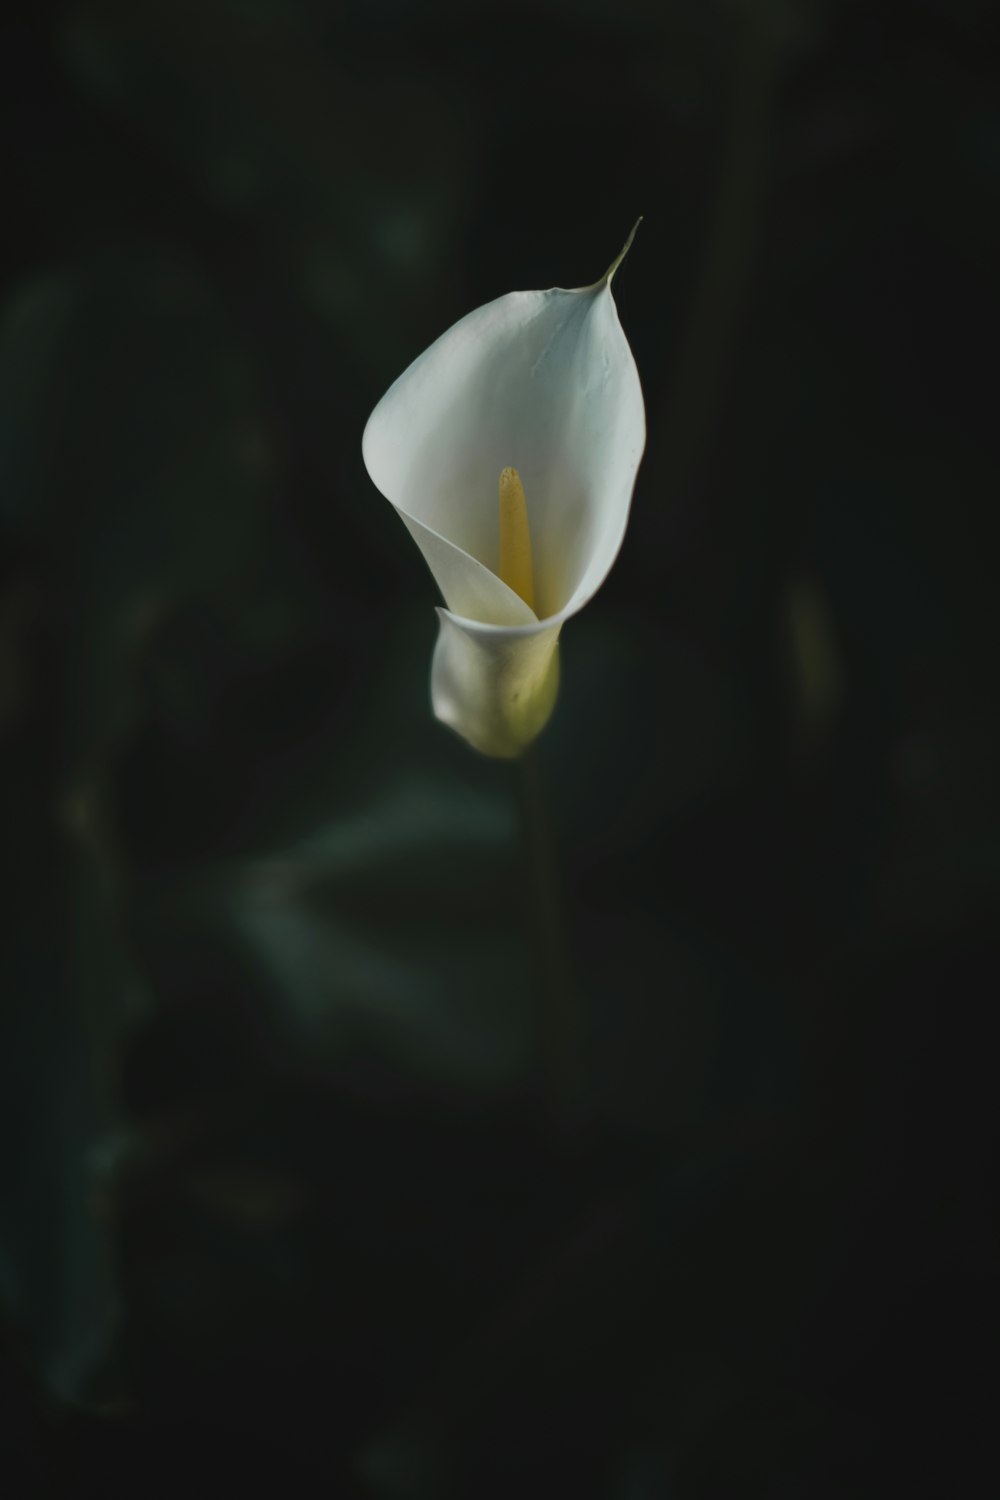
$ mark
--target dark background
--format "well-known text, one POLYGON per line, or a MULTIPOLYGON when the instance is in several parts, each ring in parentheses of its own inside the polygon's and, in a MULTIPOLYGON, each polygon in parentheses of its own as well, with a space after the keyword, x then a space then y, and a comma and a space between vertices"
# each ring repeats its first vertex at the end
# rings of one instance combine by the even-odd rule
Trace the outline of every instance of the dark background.
POLYGON ((996 1479, 998 1311, 993 1213, 1000 841, 995 413, 1000 115, 990 8, 973 0, 548 0, 532 5, 287 0, 82 0, 29 6, 2 33, 3 301, 0 316, 0 812, 7 885, 0 970, 0 1483, 6 1495, 298 1494, 404 1500, 963 1495, 996 1479), (369 409, 413 356, 467 310, 512 289, 591 283, 610 261, 638 212, 646 217, 615 291, 645 388, 650 436, 622 557, 597 599, 564 631, 562 701, 540 747, 586 1080, 574 1128, 554 1129, 544 1066, 544 1008, 512 767, 479 759, 430 718, 434 587, 414 546, 363 470, 359 439, 369 409))

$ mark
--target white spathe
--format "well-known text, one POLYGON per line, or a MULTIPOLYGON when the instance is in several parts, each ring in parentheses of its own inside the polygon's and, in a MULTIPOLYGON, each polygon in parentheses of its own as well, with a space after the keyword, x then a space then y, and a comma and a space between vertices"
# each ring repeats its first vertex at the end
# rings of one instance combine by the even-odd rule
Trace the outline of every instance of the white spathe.
POLYGON ((543 728, 554 705, 558 683, 558 641, 562 624, 588 602, 609 573, 624 537, 634 484, 645 441, 645 414, 638 373, 611 294, 611 280, 632 237, 603 279, 589 288, 510 293, 472 312, 439 337, 394 383, 370 416, 362 440, 364 462, 375 485, 397 510, 424 555, 445 600, 432 669, 432 703, 436 716, 486 755, 509 757, 519 755, 543 728), (516 467, 524 484, 532 541, 536 611, 531 608, 499 576, 498 478, 506 466, 516 467))

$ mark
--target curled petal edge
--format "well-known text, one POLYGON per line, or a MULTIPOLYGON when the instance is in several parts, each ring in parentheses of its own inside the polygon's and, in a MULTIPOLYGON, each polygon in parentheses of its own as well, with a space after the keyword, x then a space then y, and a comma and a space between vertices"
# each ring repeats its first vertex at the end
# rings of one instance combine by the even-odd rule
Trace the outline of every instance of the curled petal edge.
POLYGON ((562 619, 513 628, 487 625, 461 618, 439 607, 439 633, 432 664, 431 695, 435 716, 483 754, 496 758, 515 759, 530 745, 547 723, 557 699, 559 679, 558 643, 562 619))

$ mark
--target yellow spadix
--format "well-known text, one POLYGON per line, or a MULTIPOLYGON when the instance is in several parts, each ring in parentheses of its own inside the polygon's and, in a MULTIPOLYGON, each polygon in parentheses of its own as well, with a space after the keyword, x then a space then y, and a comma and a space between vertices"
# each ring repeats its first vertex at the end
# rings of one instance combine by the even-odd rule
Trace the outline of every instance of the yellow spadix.
POLYGON ((531 538, 524 487, 518 469, 505 466, 499 477, 499 576, 531 609, 535 609, 531 538))

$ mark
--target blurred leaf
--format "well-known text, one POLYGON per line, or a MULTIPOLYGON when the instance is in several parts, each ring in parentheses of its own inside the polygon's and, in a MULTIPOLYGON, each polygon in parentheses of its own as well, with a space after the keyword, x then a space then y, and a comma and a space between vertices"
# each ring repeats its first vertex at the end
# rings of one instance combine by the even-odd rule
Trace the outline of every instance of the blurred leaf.
POLYGON ((30 1335, 50 1383, 64 1394, 81 1394, 105 1351, 114 1313, 111 1255, 102 1218, 95 1148, 114 1120, 111 1081, 122 1028, 136 984, 120 937, 122 872, 106 810, 108 755, 135 710, 131 682, 137 645, 158 600, 243 567, 252 550, 265 464, 249 404, 250 377, 230 348, 199 279, 170 258, 135 255, 48 275, 14 290, 0 330, 0 463, 5 524, 24 541, 28 586, 36 599, 31 629, 16 639, 23 688, 10 726, 5 853, 17 896, 4 957, 4 1008, 0 1022, 9 1141, 19 1143, 16 1167, 6 1170, 1 1255, 5 1300, 30 1335), (47 669, 55 694, 33 691, 38 667, 47 669), (55 674, 44 654, 55 650, 55 674))
POLYGON ((329 1069, 347 1083, 358 1061, 469 1091, 522 1086, 536 1047, 533 985, 524 942, 524 895, 517 868, 511 800, 404 775, 391 782, 379 797, 295 843, 246 860, 210 867, 175 885, 168 902, 162 884, 155 886, 155 903, 136 915, 149 966, 155 977, 171 931, 207 928, 232 956, 222 961, 238 986, 240 973, 253 973, 255 988, 269 995, 263 1015, 289 1056, 329 1069))

